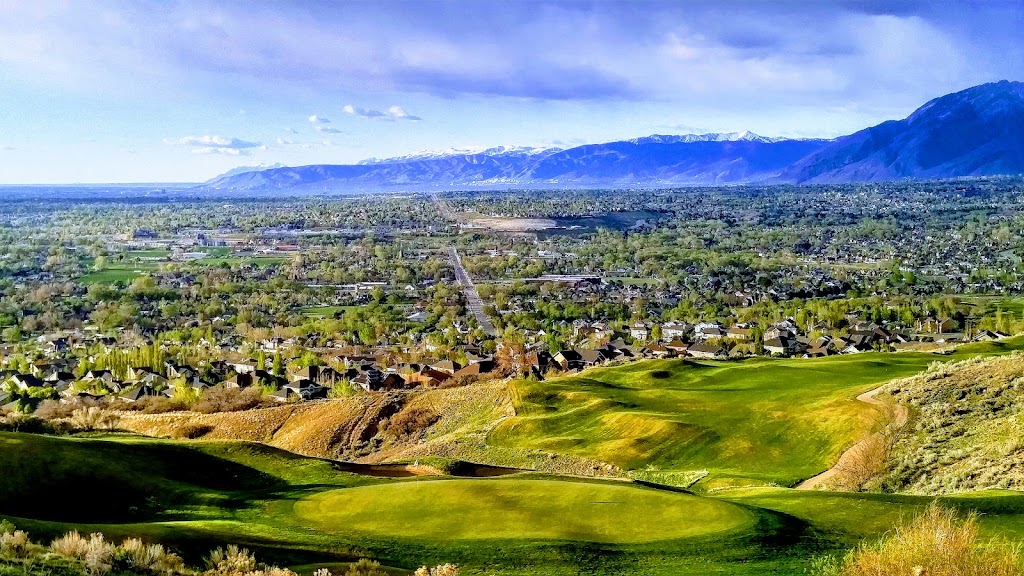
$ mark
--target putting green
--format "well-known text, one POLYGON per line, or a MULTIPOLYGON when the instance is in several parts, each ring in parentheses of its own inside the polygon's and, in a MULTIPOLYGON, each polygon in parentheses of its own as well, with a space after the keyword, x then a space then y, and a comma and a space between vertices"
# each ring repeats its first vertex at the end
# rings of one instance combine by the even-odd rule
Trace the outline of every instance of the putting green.
POLYGON ((357 532, 381 536, 434 539, 561 539, 581 541, 630 543, 684 538, 744 530, 753 526, 756 517, 742 507, 717 500, 626 485, 550 480, 503 479, 416 481, 328 491, 304 498, 295 504, 295 514, 316 528, 330 532, 357 532))

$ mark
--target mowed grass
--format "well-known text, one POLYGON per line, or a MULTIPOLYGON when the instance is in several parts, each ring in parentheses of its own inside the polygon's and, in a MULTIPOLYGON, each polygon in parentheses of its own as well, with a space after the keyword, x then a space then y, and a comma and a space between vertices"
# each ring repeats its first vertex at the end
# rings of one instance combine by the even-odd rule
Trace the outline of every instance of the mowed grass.
POLYGON ((740 361, 662 360, 589 370, 581 374, 538 382, 523 381, 512 384, 517 416, 501 423, 488 435, 488 443, 498 446, 561 452, 593 458, 626 468, 685 471, 708 470, 711 474, 697 485, 702 488, 769 483, 791 486, 830 467, 846 448, 879 424, 881 409, 856 401, 856 396, 889 380, 917 373, 933 362, 1009 352, 1024 346, 1024 338, 969 345, 948 356, 920 353, 872 353, 816 359, 752 359, 740 361))
MULTIPOLYGON (((360 557, 369 557, 409 573, 418 566, 455 562, 465 575, 602 575, 636 574, 651 576, 723 574, 748 576, 806 574, 810 559, 820 553, 842 553, 864 538, 877 538, 905 515, 929 503, 926 497, 808 492, 769 488, 724 490, 710 497, 611 482, 535 476, 488 479, 399 480, 362 477, 339 471, 334 462, 298 456, 253 443, 157 440, 121 435, 69 438, 0 433, 0 518, 8 518, 43 542, 66 531, 103 532, 112 540, 133 536, 169 545, 196 563, 212 548, 233 542, 254 550, 262 560, 304 568, 306 575, 321 565, 336 567, 360 557)), ((985 492, 946 499, 961 508, 980 510, 985 534, 1024 537, 1024 495, 985 492)))
POLYGON ((1024 539, 1024 493, 1008 491, 992 491, 969 493, 943 497, 902 495, 875 493, 846 493, 822 491, 806 492, 775 488, 753 488, 729 491, 720 495, 722 499, 789 515, 805 521, 824 533, 847 539, 852 544, 864 539, 876 537, 898 523, 921 512, 934 501, 967 514, 972 511, 979 513, 982 535, 987 538, 1003 538, 1018 541, 1024 539))
POLYGON ((755 522, 754 516, 743 508, 724 502, 685 494, 649 489, 623 484, 563 481, 546 479, 475 479, 410 482, 324 492, 303 499, 294 505, 296 514, 318 529, 420 539, 441 536, 454 539, 543 539, 629 543, 685 538, 751 529, 755 522))

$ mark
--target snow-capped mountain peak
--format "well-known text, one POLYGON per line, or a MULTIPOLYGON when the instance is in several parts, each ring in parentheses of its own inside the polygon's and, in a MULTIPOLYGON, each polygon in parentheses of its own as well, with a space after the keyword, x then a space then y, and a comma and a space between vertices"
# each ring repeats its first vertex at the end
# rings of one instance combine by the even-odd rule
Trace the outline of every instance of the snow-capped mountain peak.
POLYGON ((545 147, 509 146, 486 147, 449 148, 444 150, 426 150, 402 156, 385 158, 371 158, 360 161, 359 165, 393 164, 458 157, 481 155, 494 157, 499 156, 534 156, 540 154, 559 152, 561 148, 545 147))

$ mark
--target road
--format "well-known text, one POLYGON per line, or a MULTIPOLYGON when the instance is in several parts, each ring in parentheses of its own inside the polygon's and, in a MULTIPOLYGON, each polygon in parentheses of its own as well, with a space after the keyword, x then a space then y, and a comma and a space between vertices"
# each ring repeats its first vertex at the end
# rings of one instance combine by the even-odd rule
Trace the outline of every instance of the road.
POLYGON ((449 255, 453 266, 455 270, 457 279, 463 290, 469 309, 475 317, 479 326, 483 329, 485 333, 493 337, 497 336, 497 332, 492 322, 483 309, 483 302, 475 286, 467 272, 463 266, 459 255, 456 249, 453 247, 449 249, 449 255))

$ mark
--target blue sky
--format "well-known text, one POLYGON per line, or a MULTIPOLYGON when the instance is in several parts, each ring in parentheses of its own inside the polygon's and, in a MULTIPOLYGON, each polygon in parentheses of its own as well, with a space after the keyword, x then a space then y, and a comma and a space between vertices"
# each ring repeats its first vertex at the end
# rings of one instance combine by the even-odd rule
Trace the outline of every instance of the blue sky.
POLYGON ((1024 80, 1024 3, 935 1, 579 2, 338 2, 94 1, 0 0, 0 183, 200 181, 238 165, 343 163, 426 150, 514 145, 563 147, 661 133, 752 131, 769 136, 832 137, 907 114, 930 98, 992 80, 1024 80))

